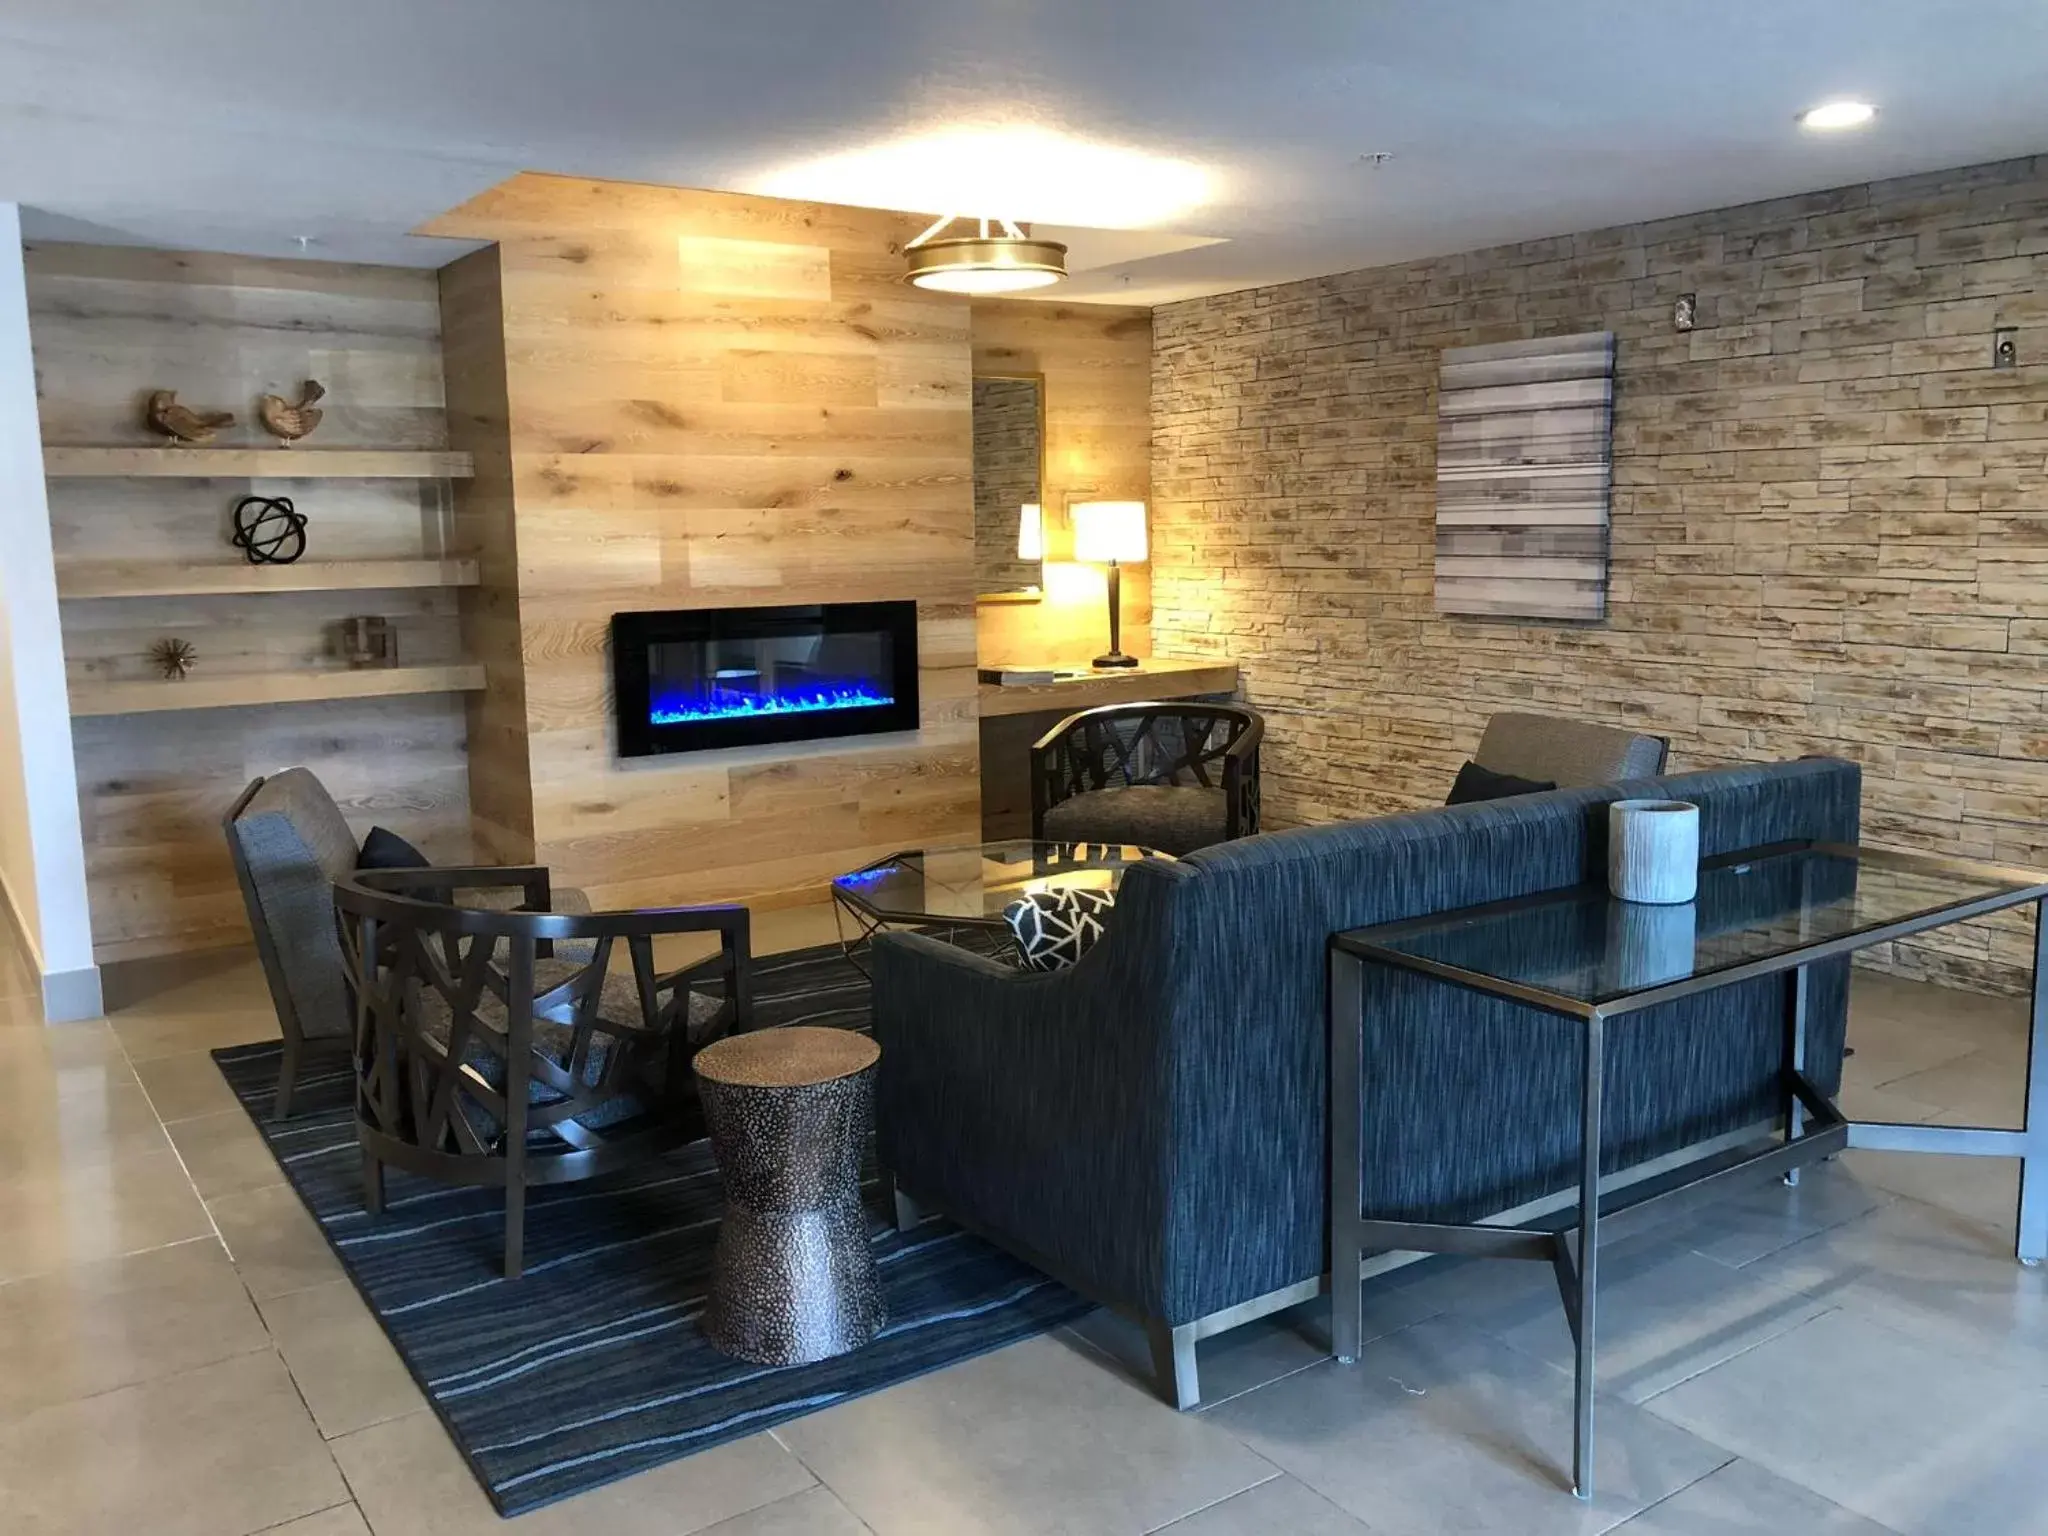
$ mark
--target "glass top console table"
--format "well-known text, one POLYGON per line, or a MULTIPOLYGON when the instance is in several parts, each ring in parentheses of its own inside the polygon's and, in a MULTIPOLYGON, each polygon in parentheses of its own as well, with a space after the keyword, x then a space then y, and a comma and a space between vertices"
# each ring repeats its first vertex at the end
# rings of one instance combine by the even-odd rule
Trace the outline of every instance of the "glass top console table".
POLYGON ((1553 1266, 1576 1346, 1573 1481, 1580 1498, 1591 1498, 1598 1247, 1645 1213, 1716 1197, 1736 1180, 1777 1173, 1793 1181, 1800 1167, 1846 1148, 2015 1157, 2021 1161, 2017 1256, 2031 1266, 2048 1256, 2048 1002, 2042 988, 2048 874, 1857 845, 1799 843, 1749 850, 1703 861, 1696 901, 1676 908, 1616 901, 1603 885, 1568 888, 1336 935, 1331 942, 1332 1222, 1333 1349, 1340 1360, 1356 1360, 1362 1333, 1359 1267, 1365 1253, 1400 1249, 1546 1261, 1553 1266), (1360 1057, 1366 966, 1393 966, 1575 1021, 1579 1063, 1580 1143, 1575 1215, 1570 1226, 1463 1225, 1377 1219, 1362 1209, 1360 1057), (1819 961, 2026 903, 2037 907, 2025 1117, 2019 1130, 1849 1122, 1805 1073, 1806 967, 1819 961), (1619 1016, 1770 974, 1785 977, 1787 1026, 1781 1063, 1782 1125, 1775 1137, 1701 1158, 1669 1175, 1599 1195, 1605 1024, 1619 1016))

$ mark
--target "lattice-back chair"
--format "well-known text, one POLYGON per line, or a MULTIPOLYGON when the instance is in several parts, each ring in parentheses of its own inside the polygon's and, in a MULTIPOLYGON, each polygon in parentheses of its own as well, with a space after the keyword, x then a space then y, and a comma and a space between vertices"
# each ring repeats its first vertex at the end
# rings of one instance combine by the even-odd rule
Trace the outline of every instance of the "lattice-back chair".
MULTIPOLYGON (((281 1121, 289 1117, 297 1081, 311 1051, 345 1052, 352 1026, 345 970, 337 938, 332 886, 355 870, 358 840, 336 802, 317 776, 302 766, 254 779, 235 800, 223 819, 226 841, 280 1027, 282 1050, 272 1118, 281 1121)), ((551 886, 546 869, 528 869, 524 883, 461 888, 462 904, 507 909, 521 905, 542 912, 587 913, 591 905, 582 890, 551 886)), ((485 880, 506 872, 489 870, 485 880)))
POLYGON ((1031 773, 1034 839, 1064 842, 1132 843, 1177 855, 1257 832, 1259 825, 1259 749, 1264 723, 1256 712, 1233 703, 1151 702, 1100 707, 1070 715, 1032 747, 1031 773))
POLYGON ((752 1023, 749 913, 739 905, 592 913, 505 911, 450 904, 446 898, 481 885, 524 886, 537 870, 367 871, 337 883, 334 894, 354 1012, 358 1136, 362 1150, 366 1209, 382 1213, 385 1166, 444 1182, 505 1189, 504 1271, 514 1279, 522 1272, 526 1187, 579 1180, 651 1156, 705 1134, 690 1065, 701 1046, 752 1023), (653 940, 685 933, 716 933, 719 952, 676 971, 656 971, 653 940))

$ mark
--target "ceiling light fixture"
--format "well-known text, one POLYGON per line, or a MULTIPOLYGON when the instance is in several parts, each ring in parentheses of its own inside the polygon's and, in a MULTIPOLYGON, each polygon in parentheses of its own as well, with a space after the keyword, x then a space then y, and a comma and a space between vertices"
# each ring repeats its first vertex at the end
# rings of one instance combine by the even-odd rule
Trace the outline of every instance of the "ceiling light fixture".
POLYGON ((1007 219, 972 218, 950 214, 941 217, 905 246, 907 281, 920 288, 973 295, 1009 293, 1044 287, 1062 280, 1066 275, 1066 246, 1058 242, 1031 238, 1027 228, 1007 219), (946 233, 956 225, 967 227, 964 233, 946 233))
POLYGON ((1836 131, 1865 125, 1875 117, 1877 109, 1871 104, 1856 100, 1842 99, 1820 104, 1800 114, 1798 120, 1802 127, 1822 131, 1836 131))

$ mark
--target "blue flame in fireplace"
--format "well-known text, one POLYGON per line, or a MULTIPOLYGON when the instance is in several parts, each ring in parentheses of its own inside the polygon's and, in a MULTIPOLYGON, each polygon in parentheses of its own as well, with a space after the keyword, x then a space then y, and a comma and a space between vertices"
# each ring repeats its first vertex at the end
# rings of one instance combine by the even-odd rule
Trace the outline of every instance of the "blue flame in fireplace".
POLYGON ((866 682, 836 683, 814 682, 781 688, 769 693, 722 687, 658 690, 649 707, 649 723, 659 726, 705 721, 878 707, 893 704, 895 700, 866 682))

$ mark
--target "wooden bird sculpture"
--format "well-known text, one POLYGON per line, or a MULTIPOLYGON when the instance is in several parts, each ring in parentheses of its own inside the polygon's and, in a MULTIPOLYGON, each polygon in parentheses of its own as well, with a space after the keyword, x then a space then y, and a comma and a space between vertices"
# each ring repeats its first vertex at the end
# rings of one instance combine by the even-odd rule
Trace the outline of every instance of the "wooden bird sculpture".
POLYGON ((149 396, 146 409, 146 422, 166 437, 172 446, 209 444, 219 429, 233 425, 236 419, 233 413, 196 411, 177 403, 175 390, 157 390, 149 396))
POLYGON ((324 397, 326 390, 318 381, 309 379, 303 382, 300 401, 294 406, 278 395, 264 394, 259 398, 259 416, 264 427, 288 447, 296 440, 308 435, 321 423, 323 412, 315 407, 315 402, 324 397))

